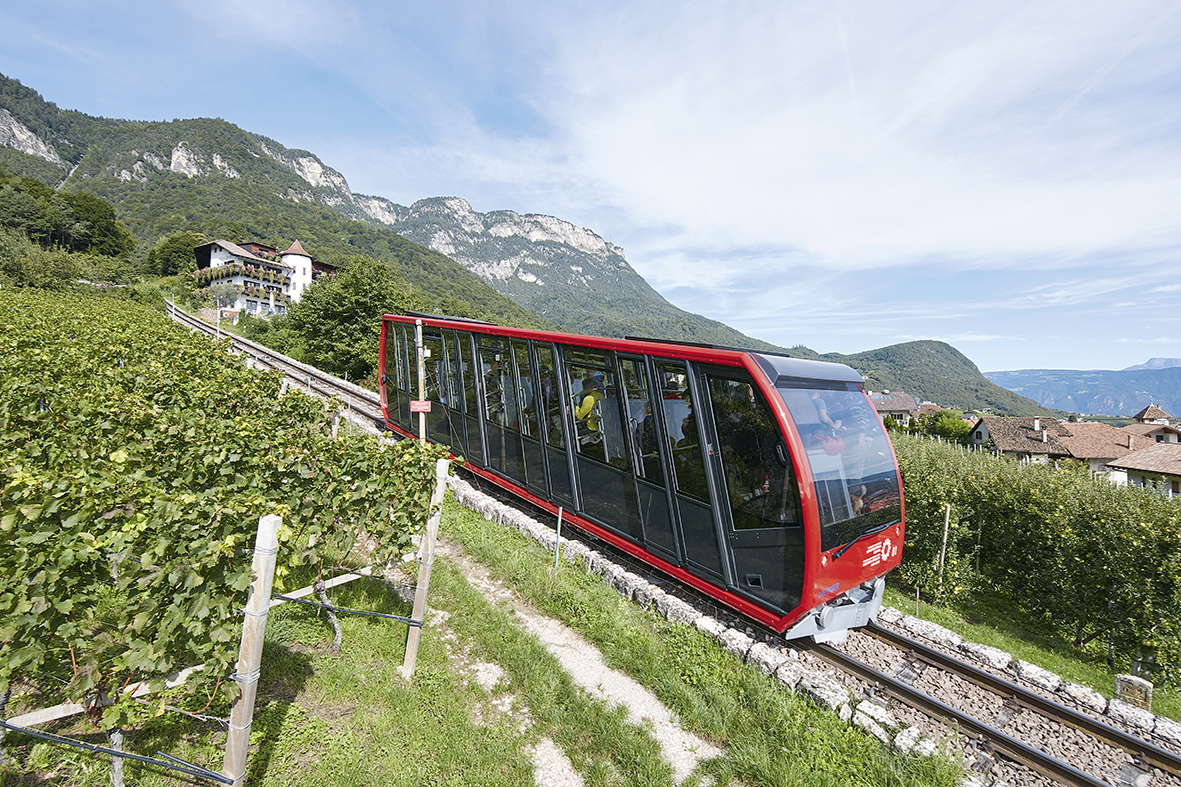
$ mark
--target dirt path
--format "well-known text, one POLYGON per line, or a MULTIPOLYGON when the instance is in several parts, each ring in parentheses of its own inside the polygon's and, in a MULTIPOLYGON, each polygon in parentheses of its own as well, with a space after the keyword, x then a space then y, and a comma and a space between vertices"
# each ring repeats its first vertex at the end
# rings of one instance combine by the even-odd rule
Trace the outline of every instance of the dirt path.
MULTIPOLYGON (((701 761, 723 754, 721 750, 680 727, 671 711, 649 691, 626 675, 607 666, 600 652, 580 635, 560 622, 542 614, 493 577, 487 569, 462 552, 456 544, 441 540, 437 552, 448 557, 460 567, 470 584, 492 601, 507 601, 524 628, 538 638, 570 674, 575 681, 593 695, 615 705, 626 706, 630 723, 646 728, 659 743, 665 758, 672 766, 675 782, 680 785, 701 761)), ((544 739, 533 750, 536 783, 542 787, 581 787, 582 782, 563 752, 552 740, 544 739)), ((497 665, 469 661, 465 667, 486 689, 495 685, 502 673, 497 665)))

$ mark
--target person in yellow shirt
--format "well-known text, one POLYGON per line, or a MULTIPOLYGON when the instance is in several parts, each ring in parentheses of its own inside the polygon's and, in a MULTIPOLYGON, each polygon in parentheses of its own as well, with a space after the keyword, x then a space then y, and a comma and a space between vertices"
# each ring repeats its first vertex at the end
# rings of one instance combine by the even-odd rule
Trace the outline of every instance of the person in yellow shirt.
POLYGON ((577 404, 575 410, 575 419, 577 424, 585 427, 587 431, 597 433, 599 429, 599 424, 594 409, 595 402, 604 397, 604 393, 597 387, 593 376, 588 376, 583 380, 582 389, 577 398, 577 404))

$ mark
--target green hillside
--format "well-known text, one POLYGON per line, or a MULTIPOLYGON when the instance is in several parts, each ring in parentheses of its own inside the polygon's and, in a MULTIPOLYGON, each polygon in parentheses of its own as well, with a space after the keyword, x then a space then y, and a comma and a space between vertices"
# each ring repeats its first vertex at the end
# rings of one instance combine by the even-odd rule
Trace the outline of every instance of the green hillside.
POLYGON ((174 233, 191 232, 234 241, 253 240, 283 247, 298 239, 313 256, 332 263, 363 254, 385 263, 399 276, 436 302, 440 311, 523 326, 543 326, 544 321, 492 290, 479 278, 445 256, 415 244, 387 228, 347 218, 315 201, 318 191, 331 192, 329 185, 318 189, 281 162, 313 158, 311 153, 287 148, 221 120, 204 119, 163 122, 109 121, 59 109, 16 81, 0 78, 0 104, 44 139, 51 140, 61 164, 1 146, 0 167, 12 174, 33 177, 63 190, 91 193, 114 205, 119 218, 146 248, 174 233), (168 169, 179 146, 196 158, 222 163, 195 177, 168 169), (143 166, 144 160, 159 162, 165 166, 143 166))
POLYGON ((1045 414, 1052 411, 1038 403, 1000 387, 988 380, 971 360, 950 345, 940 341, 920 340, 849 355, 835 353, 825 354, 824 358, 848 364, 863 374, 868 389, 904 391, 913 395, 920 401, 927 400, 948 407, 977 410, 990 409, 993 413, 1014 416, 1045 414))

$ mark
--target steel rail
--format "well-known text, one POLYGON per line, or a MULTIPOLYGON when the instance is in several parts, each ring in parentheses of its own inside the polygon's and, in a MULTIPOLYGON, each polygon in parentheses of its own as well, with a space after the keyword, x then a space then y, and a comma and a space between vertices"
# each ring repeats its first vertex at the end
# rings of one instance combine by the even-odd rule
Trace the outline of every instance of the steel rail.
MULTIPOLYGON (((254 359, 284 372, 291 380, 328 397, 347 396, 358 402, 363 403, 364 407, 354 407, 358 412, 375 421, 380 427, 384 428, 384 418, 379 395, 366 389, 348 383, 307 365, 295 361, 271 349, 243 337, 227 333, 225 337, 230 339, 233 347, 245 353, 254 359)), ((215 327, 203 320, 182 310, 170 303, 166 303, 166 312, 174 321, 212 336, 216 333, 215 327)))
POLYGON ((915 656, 929 664, 962 677, 1000 695, 1011 698, 1018 705, 1052 719, 1080 730, 1091 736, 1130 753, 1142 756, 1147 763, 1175 775, 1181 776, 1181 757, 1144 739, 1128 733, 1091 716, 1071 708, 1017 684, 929 646, 919 641, 872 622, 861 631, 912 652, 915 656))
POLYGON ((1082 787, 1112 787, 1110 783, 1086 773, 1063 761, 949 705, 830 646, 811 644, 802 641, 792 643, 807 650, 840 669, 861 679, 875 683, 905 703, 935 718, 943 718, 965 730, 988 741, 996 752, 1062 783, 1082 787))

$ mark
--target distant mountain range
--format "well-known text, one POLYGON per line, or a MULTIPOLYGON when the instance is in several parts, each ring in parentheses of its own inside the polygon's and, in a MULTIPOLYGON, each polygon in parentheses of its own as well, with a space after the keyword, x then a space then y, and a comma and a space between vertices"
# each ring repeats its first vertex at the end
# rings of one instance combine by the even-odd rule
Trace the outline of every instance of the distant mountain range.
POLYGON ((1151 358, 1145 363, 1127 367, 1121 371, 1135 371, 1161 369, 1177 367, 1181 367, 1181 359, 1177 358, 1151 358))
POLYGON ((993 382, 1046 407, 1084 414, 1131 416, 1151 404, 1156 404, 1174 417, 1181 416, 1181 359, 1154 358, 1147 362, 1118 371, 1098 370, 1024 370, 989 372, 984 375, 993 382))
POLYGON ((627 262, 623 251, 591 231, 551 216, 500 211, 477 213, 460 197, 422 199, 407 208, 384 198, 352 193, 344 176, 307 151, 292 149, 221 120, 204 119, 150 122, 105 119, 60 109, 17 81, 0 75, 0 167, 11 174, 33 177, 56 188, 92 193, 109 201, 139 242, 149 246, 174 233, 189 231, 234 241, 254 240, 282 247, 297 239, 316 257, 341 264, 359 253, 382 261, 449 313, 517 325, 545 326, 603 336, 635 335, 748 348, 844 362, 861 371, 871 388, 900 390, 946 406, 1027 415, 1045 412, 1045 408, 991 383, 963 354, 942 342, 913 342, 850 355, 821 355, 803 346, 785 349, 745 335, 722 323, 679 309, 657 293, 627 262))

